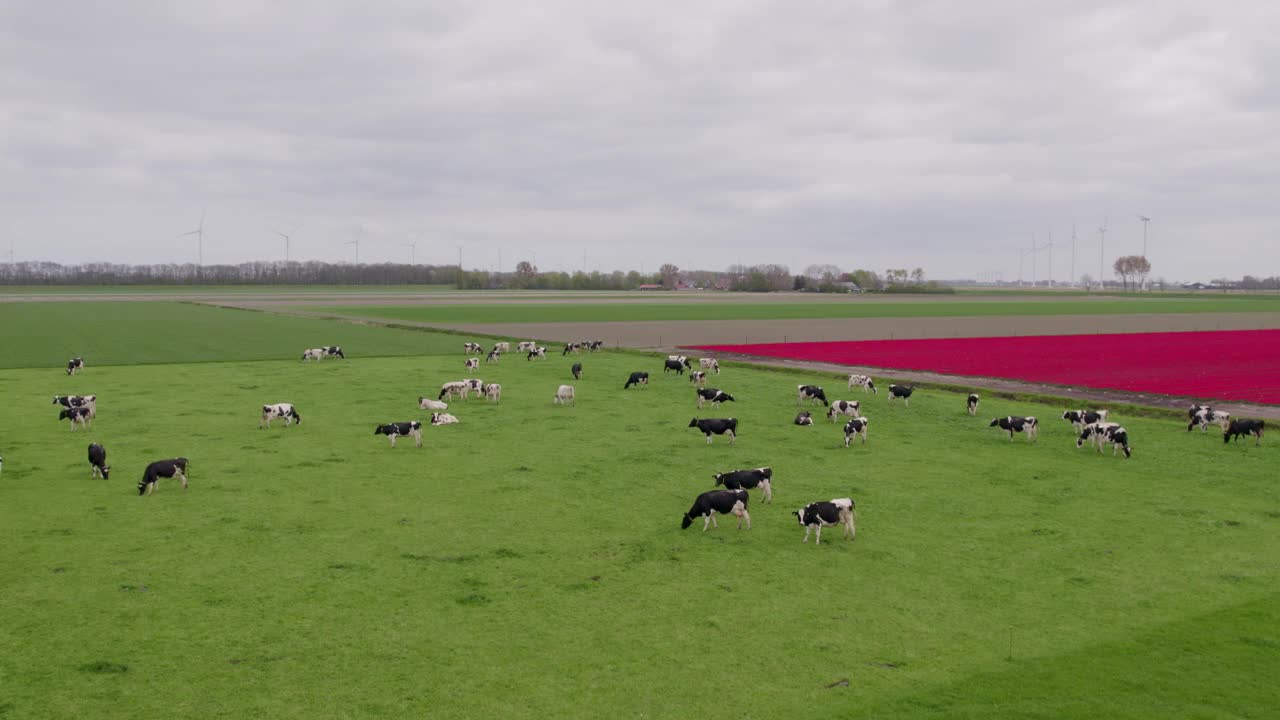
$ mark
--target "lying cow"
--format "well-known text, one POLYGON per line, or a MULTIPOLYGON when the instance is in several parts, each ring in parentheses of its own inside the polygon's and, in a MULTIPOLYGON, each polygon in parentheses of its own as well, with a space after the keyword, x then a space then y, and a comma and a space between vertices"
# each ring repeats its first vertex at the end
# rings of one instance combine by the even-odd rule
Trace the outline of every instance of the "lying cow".
POLYGON ((838 498, 830 501, 812 503, 792 513, 797 519, 800 526, 805 528, 805 535, 802 542, 807 543, 810 532, 815 531, 815 545, 820 544, 821 528, 837 525, 842 525, 842 536, 854 541, 856 530, 856 505, 851 498, 838 498))
POLYGON ((454 415, 446 413, 432 413, 430 420, 430 425, 435 426, 440 426, 459 423, 459 419, 454 415))
POLYGON ((697 428, 704 433, 708 444, 712 444, 712 435, 728 434, 730 439, 729 444, 732 445, 736 443, 737 418, 715 419, 699 419, 695 417, 691 421, 688 427, 697 428))
POLYGON ((749 531, 751 524, 748 508, 749 496, 745 490, 713 490, 699 494, 688 512, 682 517, 681 528, 686 529, 692 524, 695 518, 704 518, 704 533, 710 526, 718 528, 715 514, 732 514, 738 517, 738 530, 745 519, 749 531))
POLYGON ((374 435, 382 434, 388 437, 392 448, 396 447, 396 439, 401 436, 414 437, 416 447, 422 447, 422 428, 421 421, 414 421, 383 424, 376 426, 374 435))
POLYGON ((692 371, 689 376, 689 381, 696 386, 705 386, 707 375, 705 371, 692 371))
POLYGON ((843 415, 856 418, 859 414, 860 403, 857 401, 850 401, 840 400, 834 402, 830 405, 827 413, 827 417, 834 422, 838 421, 839 416, 843 415))
POLYGON ((869 391, 873 394, 878 394, 878 391, 874 384, 873 380, 870 376, 859 374, 851 374, 848 378, 848 388, 851 389, 856 386, 861 386, 864 390, 864 394, 869 391))
POLYGON ((433 400, 429 398, 420 396, 418 399, 419 409, 425 410, 442 411, 448 409, 448 404, 437 400, 433 400))
POLYGON ((1081 432, 1086 425, 1098 423, 1107 421, 1108 410, 1070 410, 1063 413, 1062 418, 1072 423, 1077 432, 1081 432))
POLYGON ((865 417, 855 417, 847 422, 844 427, 844 445, 847 449, 850 445, 853 437, 860 436, 862 445, 866 445, 869 419, 865 417))
POLYGON ((772 503, 772 491, 771 486, 772 470, 769 466, 760 468, 737 470, 726 473, 717 473, 713 475, 717 487, 723 486, 726 490, 747 490, 759 488, 762 492, 764 503, 772 503))
POLYGON ((715 388, 696 388, 697 408, 699 409, 703 408, 704 404, 709 402, 714 406, 729 401, 736 401, 731 395, 715 388))
POLYGON ((1260 446, 1260 442, 1264 431, 1265 424, 1263 420, 1241 419, 1231 420, 1227 428, 1224 432, 1224 444, 1228 443, 1241 437, 1246 437, 1251 435, 1255 437, 1255 446, 1260 446))
POLYGON ((703 370, 712 370, 716 374, 720 374, 720 369, 717 358, 701 358, 698 363, 703 370))
POLYGON ((1038 432, 1038 419, 1032 416, 1009 416, 1001 418, 994 418, 988 427, 999 427, 1007 433, 1011 442, 1015 433, 1026 433, 1029 442, 1035 442, 1038 432))
POLYGON ((301 420, 300 416, 293 405, 289 403, 277 403, 279 404, 266 405, 262 406, 262 413, 260 421, 260 429, 265 428, 269 430, 272 420, 283 418, 287 427, 295 423, 300 424, 301 420))
POLYGON ((60 413, 58 420, 70 420, 70 430, 75 431, 78 425, 82 428, 87 429, 91 424, 93 413, 89 406, 85 406, 64 408, 60 413))
POLYGON ((628 381, 624 385, 624 390, 629 389, 632 385, 636 385, 644 387, 648 387, 649 376, 649 372, 632 372, 629 377, 628 381))
POLYGON ((556 393, 554 399, 554 404, 572 404, 576 406, 576 396, 574 386, 570 385, 560 385, 556 393))
POLYGON ((109 479, 110 466, 106 464, 107 454, 105 448, 101 445, 97 443, 93 443, 88 446, 88 460, 91 465, 91 479, 99 477, 105 480, 109 479))
POLYGON ((808 426, 813 424, 813 420, 810 411, 801 411, 796 417, 793 424, 800 426, 808 426))
POLYGON ((188 490, 187 466, 189 461, 185 458, 176 458, 149 463, 145 470, 143 478, 138 484, 139 495, 149 495, 158 487, 159 479, 170 479, 176 477, 180 478, 183 490, 188 490))
POLYGON ((820 386, 812 385, 799 385, 797 395, 798 399, 797 404, 801 404, 807 400, 813 402, 821 402, 824 407, 829 405, 823 390, 820 386))
POLYGON ((73 375, 78 371, 84 368, 84 362, 82 357, 76 357, 69 360, 66 369, 68 375, 73 375))
POLYGON ((969 394, 967 400, 967 411, 970 416, 976 416, 979 403, 979 395, 975 394, 969 394))
POLYGON ((892 384, 888 387, 890 393, 889 400, 902 399, 905 405, 909 406, 909 399, 914 391, 914 386, 904 386, 892 384))

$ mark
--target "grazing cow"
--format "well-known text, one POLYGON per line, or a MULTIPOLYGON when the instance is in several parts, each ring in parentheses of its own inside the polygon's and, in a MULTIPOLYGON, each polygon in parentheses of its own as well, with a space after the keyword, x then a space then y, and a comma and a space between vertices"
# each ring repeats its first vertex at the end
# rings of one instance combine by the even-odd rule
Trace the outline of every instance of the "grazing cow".
POLYGON ((446 413, 432 413, 430 420, 430 425, 435 426, 440 426, 450 424, 456 424, 460 421, 456 416, 446 413))
POLYGON ((60 413, 58 420, 70 420, 70 428, 73 432, 78 425, 86 429, 90 426, 93 415, 88 406, 64 408, 60 413))
POLYGON ((475 342, 464 342, 464 354, 470 355, 471 354, 479 354, 482 352, 482 348, 480 344, 475 342))
POLYGON ((749 496, 745 490, 712 490, 698 495, 689 511, 682 517, 681 528, 686 529, 692 524, 695 518, 704 518, 704 533, 710 525, 718 529, 715 514, 732 514, 738 517, 738 529, 741 529, 744 519, 747 524, 747 529, 750 530, 751 524, 748 508, 749 496))
POLYGON ((1224 432, 1224 444, 1229 443, 1233 440, 1251 435, 1255 437, 1255 446, 1259 446, 1264 430, 1265 423, 1261 420, 1241 419, 1231 420, 1227 428, 1224 432))
POLYGON ((510 342, 496 342, 493 349, 491 352, 495 351, 499 353, 503 353, 510 352, 510 342))
POLYGON ((664 374, 674 371, 681 375, 683 374, 686 368, 687 360, 683 363, 674 359, 668 358, 664 364, 664 374))
POLYGON ((467 358, 464 363, 465 370, 477 370, 479 366, 479 358, 467 358))
POLYGON ((772 499, 772 491, 771 486, 772 470, 769 466, 760 468, 737 470, 726 473, 717 473, 713 475, 717 487, 722 486, 728 490, 747 490, 759 488, 762 492, 764 502, 771 503, 772 499))
POLYGON ((689 381, 696 386, 705 386, 707 375, 705 371, 692 371, 689 376, 689 381))
POLYGON ((145 469, 143 478, 138 484, 139 495, 149 495, 158 487, 159 479, 170 479, 176 477, 180 478, 184 492, 188 487, 187 469, 189 461, 182 457, 152 462, 145 469))
POLYGON ((720 374, 720 369, 717 358, 701 358, 698 363, 703 370, 713 370, 715 374, 720 374))
POLYGON ((909 399, 914 391, 914 386, 904 386, 892 384, 888 388, 890 393, 889 398, 890 401, 900 398, 904 400, 904 405, 909 405, 909 399))
POLYGON ((976 416, 979 402, 979 395, 970 393, 968 396, 967 401, 967 411, 970 416, 976 416))
POLYGON ((539 346, 531 349, 527 352, 526 360, 531 360, 535 358, 541 358, 545 359, 546 348, 543 346, 539 346))
POLYGON ((90 419, 96 418, 96 395, 87 395, 83 396, 53 396, 53 400, 52 404, 61 404, 64 408, 85 407, 89 408, 89 415, 90 419))
POLYGON ((849 447, 854 436, 860 436, 862 445, 866 445, 869 419, 865 417, 854 417, 845 424, 844 429, 844 443, 846 448, 849 447))
POLYGON ((1102 445, 1106 438, 1107 434, 1120 427, 1118 423, 1102 422, 1098 422, 1084 426, 1076 442, 1077 448, 1083 447, 1086 442, 1095 445, 1099 452, 1101 452, 1102 445))
POLYGON ((1107 421, 1108 410, 1070 410, 1063 413, 1062 418, 1072 423, 1077 432, 1082 431, 1086 425, 1103 422, 1107 421))
POLYGON ((483 396, 488 400, 491 400, 495 402, 500 402, 502 389, 501 385, 496 383, 488 383, 483 386, 482 391, 483 396))
POLYGON ((815 545, 820 544, 821 528, 838 524, 842 526, 842 536, 854 541, 856 530, 856 505, 851 498, 838 498, 830 501, 812 503, 792 513, 797 518, 799 525, 805 529, 805 535, 802 542, 807 543, 811 531, 815 531, 815 545))
POLYGON ((336 357, 341 359, 345 359, 345 355, 339 346, 329 346, 324 348, 325 354, 328 357, 336 357))
POLYGON ((0 472, 2 472, 3 464, 3 459, 4 458, 0 457, 0 472))
POLYGON ((848 379, 848 388, 851 389, 855 386, 860 386, 864 389, 864 393, 869 391, 873 394, 878 394, 878 391, 874 384, 873 380, 870 376, 858 374, 851 374, 848 379))
POLYGON ((704 433, 708 444, 712 444, 712 435, 728 434, 730 438, 729 445, 735 444, 737 431, 737 418, 715 419, 699 419, 695 417, 691 421, 688 427, 697 428, 704 433))
POLYGON ((1207 429, 1210 424, 1217 424, 1223 431, 1227 430, 1231 421, 1231 417, 1229 413, 1206 407, 1200 410, 1192 419, 1187 428, 1190 432, 1194 427, 1198 426, 1202 432, 1207 432, 1207 429))
POLYGON ((563 348, 562 357, 571 353, 577 354, 581 352, 582 348, 582 343, 566 343, 563 348))
POLYGON ((604 341, 598 340, 586 342, 587 347, 590 352, 595 352, 599 351, 603 349, 605 344, 604 341))
POLYGON ((91 478, 100 477, 105 480, 109 479, 110 466, 106 464, 106 450, 101 444, 93 443, 88 446, 88 460, 91 465, 91 478))
POLYGON ((798 385, 798 400, 797 404, 802 404, 804 400, 815 401, 819 401, 825 406, 829 405, 824 392, 821 387, 814 385, 798 385))
POLYGON ((813 424, 813 420, 810 411, 801 411, 796 417, 793 424, 800 426, 808 426, 813 424))
POLYGON ((554 404, 572 404, 576 406, 576 398, 574 386, 568 385, 560 385, 556 393, 554 399, 554 404))
POLYGON ((708 401, 714 406, 727 401, 736 401, 732 396, 718 389, 712 388, 696 388, 697 406, 700 410, 708 401))
POLYGON ((1190 408, 1188 412, 1189 419, 1194 420, 1197 414, 1198 414, 1202 411, 1212 410, 1211 406, 1206 405, 1202 406, 1198 404, 1193 404, 1190 408))
POLYGON ((441 411, 445 410, 449 407, 447 403, 420 396, 418 399, 419 405, 419 409, 441 411))
POLYGON ((395 447, 397 437, 402 436, 413 437, 415 441, 415 446, 420 448, 422 444, 422 426, 420 422, 416 421, 382 424, 377 426, 374 433, 388 436, 391 448, 395 447))
POLYGON ((527 352, 533 350, 537 347, 537 343, 533 341, 523 341, 518 343, 517 348, 517 352, 527 352))
POLYGON ((988 427, 999 427, 1008 433, 1009 440, 1012 441, 1014 433, 1026 433, 1029 442, 1035 442, 1038 432, 1038 419, 1032 416, 1009 416, 1002 418, 994 418, 988 427))
POLYGON ((571 372, 575 380, 579 380, 582 372, 582 362, 575 362, 571 368, 571 372))
POLYGON ((649 376, 649 372, 632 372, 629 377, 628 381, 624 385, 624 391, 633 385, 648 387, 649 376))
POLYGON ((301 358, 303 362, 310 360, 320 361, 329 356, 328 355, 327 348, 314 348, 305 350, 301 358))
POLYGON ((826 416, 835 423, 840 415, 845 415, 854 418, 859 417, 860 402, 856 401, 839 400, 834 402, 830 405, 826 416))
POLYGON ((82 357, 75 357, 68 361, 67 368, 67 375, 73 375, 78 371, 84 368, 84 362, 82 357))
POLYGON ((692 369, 691 362, 687 356, 679 355, 668 355, 667 360, 678 362, 686 369, 692 369))
POLYGON ((1122 450, 1126 459, 1131 457, 1132 452, 1128 439, 1127 430, 1123 427, 1116 427, 1107 431, 1102 438, 1103 441, 1111 444, 1113 448, 1113 457, 1118 450, 1122 450))
POLYGON ((260 429, 264 428, 269 429, 272 420, 283 418, 287 427, 295 423, 300 424, 301 420, 300 416, 293 405, 289 403, 278 403, 280 404, 266 405, 262 406, 262 415, 260 421, 260 429))
POLYGON ((486 364, 491 363, 498 363, 500 360, 500 352, 496 347, 494 349, 488 352, 485 359, 486 364))
POLYGON ((464 399, 468 397, 470 386, 467 381, 454 381, 443 384, 436 400, 442 400, 451 399, 455 396, 464 399))

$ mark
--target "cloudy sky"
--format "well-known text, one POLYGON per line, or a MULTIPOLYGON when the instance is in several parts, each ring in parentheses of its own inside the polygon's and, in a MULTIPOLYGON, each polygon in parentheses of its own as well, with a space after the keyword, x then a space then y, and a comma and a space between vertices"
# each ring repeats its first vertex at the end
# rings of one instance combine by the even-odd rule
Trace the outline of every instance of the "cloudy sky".
MULTIPOLYGON (((925 268, 934 277, 1018 275, 1020 249, 1053 241, 1053 277, 1070 273, 1072 224, 1077 225, 1076 275, 1098 271, 1100 225, 1107 220, 1106 256, 1142 252, 1141 213, 1152 217, 1149 254, 1158 277, 1194 279, 1280 272, 1280 3, 1026 1, 650 2, 324 2, 78 3, 0 2, 0 242, 20 260, 178 262, 195 260, 195 240, 176 237, 206 217, 205 263, 283 258, 285 242, 272 231, 294 229, 294 259, 352 260, 357 237, 362 261, 407 260, 414 241, 418 261, 456 262, 493 269, 535 256, 542 269, 694 267, 718 269, 736 262, 925 268)), ((1049 251, 1037 253, 1039 278, 1047 276, 1049 251)))

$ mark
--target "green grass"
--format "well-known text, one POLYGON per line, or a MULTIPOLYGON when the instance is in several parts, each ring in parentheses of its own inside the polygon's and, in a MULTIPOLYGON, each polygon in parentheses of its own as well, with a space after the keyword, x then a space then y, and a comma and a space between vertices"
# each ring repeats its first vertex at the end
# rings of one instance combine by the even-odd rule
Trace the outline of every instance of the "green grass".
POLYGON ((1246 312, 1280 312, 1280 298, 1171 299, 1142 297, 1138 298, 1091 300, 1057 300, 1029 299, 1022 303, 963 300, 896 302, 862 301, 807 303, 793 302, 737 303, 696 301, 687 303, 669 302, 522 304, 340 306, 307 309, 345 315, 430 323, 524 323, 547 322, 649 321, 894 317, 955 317, 1029 315, 1035 316, 1085 314, 1092 315, 1168 313, 1246 312))
POLYGON ((298 361, 304 349, 339 344, 350 357, 397 355, 434 355, 458 352, 464 339, 453 335, 293 317, 181 303, 141 302, 0 303, 0 327, 5 328, 6 350, 0 357, 0 367, 63 367, 72 356, 84 356, 87 366, 175 363, 289 358, 298 361))
POLYGON ((716 414, 738 416, 743 434, 734 448, 684 427, 695 413, 688 381, 656 372, 650 389, 621 391, 627 371, 660 367, 655 359, 614 352, 585 356, 577 407, 553 407, 551 393, 568 375, 569 359, 507 360, 480 375, 504 385, 503 404, 455 403, 461 425, 428 429, 422 450, 371 435, 374 423, 424 417, 414 400, 462 374, 457 353, 446 357, 374 358, 306 365, 291 361, 90 368, 72 379, 55 369, 0 370, 0 443, 6 466, 0 478, 0 718, 656 717, 1079 718, 1266 717, 1280 700, 1280 582, 1280 502, 1274 445, 1224 447, 1219 436, 1187 433, 1178 421, 1117 416, 1130 430, 1136 453, 1130 461, 1076 449, 1059 407, 988 400, 977 419, 964 414, 962 395, 921 390, 907 409, 819 375, 727 367, 714 383, 741 398, 716 414), (775 468, 775 505, 752 504, 753 530, 679 530, 679 518, 717 470, 767 465, 775 468), (872 423, 870 444, 845 450, 836 424, 794 427, 794 385, 819 380, 838 396, 861 400, 872 423), (858 541, 849 544, 829 529, 822 546, 804 545, 789 512, 805 502, 847 495, 859 501, 858 541), (138 498, 134 487, 146 461, 177 455, 191 458, 191 490, 164 482, 155 496, 138 498), (56 424, 53 393, 96 393, 100 416, 87 434, 56 424), (1045 424, 1039 444, 1006 441, 982 419, 1014 412, 1039 414, 1045 424), (296 402, 304 422, 295 428, 256 429, 260 404, 296 402), (107 445, 113 479, 90 481, 83 451, 90 439, 107 445))

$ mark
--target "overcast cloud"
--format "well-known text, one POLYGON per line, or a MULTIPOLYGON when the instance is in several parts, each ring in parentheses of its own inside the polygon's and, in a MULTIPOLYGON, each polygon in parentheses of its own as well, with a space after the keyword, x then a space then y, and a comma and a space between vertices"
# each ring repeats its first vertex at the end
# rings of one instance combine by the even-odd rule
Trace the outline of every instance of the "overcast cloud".
POLYGON ((455 263, 460 243, 467 267, 507 268, 535 253, 541 269, 653 269, 661 262, 715 270, 733 263, 836 264, 844 268, 924 267, 934 278, 997 272, 1016 280, 1020 248, 1054 239, 1054 278, 1068 277, 1072 221, 1078 228, 1076 275, 1098 272, 1098 227, 1108 218, 1107 257, 1142 251, 1141 213, 1152 217, 1149 255, 1157 276, 1181 279, 1280 273, 1280 4, 1273 2, 889 2, 535 2, 60 3, 0 2, 0 214, 18 260, 176 262, 195 260, 195 241, 181 238, 207 210, 205 263, 283 258, 285 242, 271 231, 295 227, 294 259, 350 260, 359 235, 361 261, 407 260, 414 240, 419 262, 455 263))

